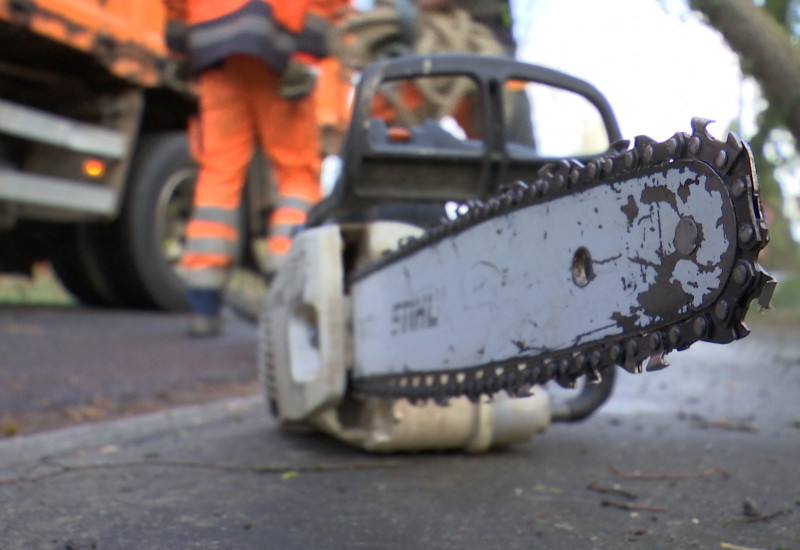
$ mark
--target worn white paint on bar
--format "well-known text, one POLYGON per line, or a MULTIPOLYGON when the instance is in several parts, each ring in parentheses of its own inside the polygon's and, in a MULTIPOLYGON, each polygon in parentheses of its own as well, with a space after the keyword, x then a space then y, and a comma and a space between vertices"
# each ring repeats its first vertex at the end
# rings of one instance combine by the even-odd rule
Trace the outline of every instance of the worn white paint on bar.
POLYGON ((646 176, 611 185, 603 185, 484 222, 389 266, 353 285, 354 350, 357 376, 363 376, 475 366, 547 350, 555 350, 622 333, 624 327, 649 327, 661 321, 659 312, 692 311, 716 296, 732 263, 736 226, 729 198, 717 176, 700 174, 677 164, 659 177, 646 176), (680 219, 687 217, 698 230, 697 247, 689 254, 680 253, 673 242, 680 219), (589 250, 593 276, 584 287, 575 283, 572 266, 578 249, 589 250))

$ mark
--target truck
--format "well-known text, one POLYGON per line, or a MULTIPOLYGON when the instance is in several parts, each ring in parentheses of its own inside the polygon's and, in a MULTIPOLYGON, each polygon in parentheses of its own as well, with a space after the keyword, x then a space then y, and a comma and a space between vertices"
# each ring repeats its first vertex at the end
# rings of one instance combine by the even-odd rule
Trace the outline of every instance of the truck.
MULTIPOLYGON (((196 107, 190 80, 182 62, 170 57, 163 38, 164 12, 160 0, 1 0, 0 5, 0 253, 0 272, 28 274, 37 262, 48 261, 65 288, 81 302, 93 306, 180 310, 186 308, 184 285, 176 270, 182 249, 184 229, 189 216, 196 171, 184 130, 196 107)), ((265 186, 248 184, 242 212, 242 234, 263 234, 269 196, 265 186)), ((256 157, 248 181, 267 181, 266 170, 256 157)), ((242 247, 243 262, 249 253, 242 247)))

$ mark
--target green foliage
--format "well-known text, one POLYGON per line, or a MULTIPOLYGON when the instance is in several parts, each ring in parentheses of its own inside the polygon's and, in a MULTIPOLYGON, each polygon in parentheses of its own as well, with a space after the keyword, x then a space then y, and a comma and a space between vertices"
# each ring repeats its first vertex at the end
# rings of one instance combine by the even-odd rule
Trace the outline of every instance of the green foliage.
POLYGON ((777 124, 769 121, 771 114, 768 108, 759 121, 759 132, 749 141, 753 150, 761 187, 761 198, 767 214, 770 236, 770 243, 762 257, 762 262, 771 269, 778 269, 796 271, 800 270, 800 248, 792 239, 790 229, 790 223, 782 213, 783 199, 779 185, 774 176, 776 167, 763 153, 770 134, 777 124))
POLYGON ((777 309, 790 307, 795 308, 800 307, 800 275, 795 274, 791 274, 784 277, 778 276, 779 281, 773 299, 773 306, 777 309))
MULTIPOLYGON (((771 241, 763 258, 763 263, 772 269, 789 270, 793 271, 800 270, 800 247, 792 240, 789 222, 783 214, 783 199, 780 187, 775 178, 775 171, 778 166, 766 156, 765 149, 775 129, 783 128, 786 115, 772 102, 768 102, 767 108, 758 115, 758 132, 749 141, 753 150, 761 187, 761 197, 768 213, 770 236, 771 241)), ((787 11, 790 0, 766 0, 762 8, 785 28, 787 11)), ((740 61, 742 73, 748 75, 754 75, 754 68, 750 61, 741 56, 740 61)))
POLYGON ((72 306, 77 302, 65 291, 50 269, 49 264, 36 264, 34 269, 32 277, 9 275, 0 276, 0 303, 12 304, 72 306))
POLYGON ((764 4, 763 9, 769 13, 772 17, 782 25, 786 27, 786 16, 789 0, 766 0, 764 4))

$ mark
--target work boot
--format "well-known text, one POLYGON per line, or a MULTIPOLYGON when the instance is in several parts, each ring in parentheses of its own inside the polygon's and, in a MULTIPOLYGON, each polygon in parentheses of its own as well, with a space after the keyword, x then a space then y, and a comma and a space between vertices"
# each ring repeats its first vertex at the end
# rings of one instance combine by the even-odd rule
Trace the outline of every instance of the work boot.
POLYGON ((222 292, 217 289, 191 289, 188 294, 188 299, 192 314, 189 321, 189 335, 193 337, 212 337, 220 334, 222 327, 221 311, 222 301, 222 292))

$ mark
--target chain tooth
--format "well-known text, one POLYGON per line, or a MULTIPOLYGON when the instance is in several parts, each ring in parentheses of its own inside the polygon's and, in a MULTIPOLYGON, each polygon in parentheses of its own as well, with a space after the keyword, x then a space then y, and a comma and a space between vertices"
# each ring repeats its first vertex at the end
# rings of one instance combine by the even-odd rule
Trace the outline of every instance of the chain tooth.
POLYGON ((702 139, 698 136, 695 135, 690 138, 688 144, 688 148, 691 155, 699 156, 703 151, 702 147, 703 143, 702 139))
POLYGON ((675 158, 679 156, 679 143, 677 137, 678 136, 674 136, 666 141, 666 150, 670 157, 675 158))
POLYGON ((562 387, 569 389, 573 389, 575 386, 575 381, 571 374, 571 364, 569 358, 562 358, 556 362, 555 371, 555 381, 562 387))
POLYGON ((594 369, 598 369, 604 367, 607 363, 604 355, 602 349, 597 349, 591 352, 590 359, 591 365, 594 369))
POLYGON ((633 149, 626 152, 623 158, 623 164, 626 170, 631 171, 638 167, 639 158, 636 150, 633 149))
POLYGON ((590 357, 587 352, 583 352, 576 355, 575 362, 577 368, 580 373, 588 373, 592 370, 590 357))
POLYGON ((733 330, 735 334, 735 339, 740 339, 745 337, 751 332, 745 324, 741 322, 737 322, 733 327, 733 330))
POLYGON ((537 379, 537 383, 541 384, 547 382, 551 380, 555 377, 556 372, 554 363, 551 358, 545 358, 537 370, 538 374, 537 379))
POLYGON ((711 321, 707 315, 701 315, 694 320, 692 326, 692 330, 695 337, 697 340, 704 339, 708 335, 711 329, 712 325, 711 321))
POLYGON ((577 166, 572 168, 569 175, 569 179, 570 187, 576 187, 580 180, 581 172, 580 167, 577 166))
POLYGON ((691 120, 691 126, 693 131, 693 135, 703 136, 710 139, 711 137, 707 130, 708 125, 715 121, 708 119, 700 117, 693 117, 691 120))
POLYGON ((641 167, 648 167, 654 163, 655 150, 654 146, 657 142, 646 136, 639 136, 635 138, 634 145, 637 155, 641 162, 641 167))
POLYGON ((603 177, 607 178, 613 175, 615 170, 615 163, 613 158, 606 158, 603 163, 602 168, 602 173, 603 177))
POLYGON ((552 189, 551 184, 549 180, 544 180, 539 183, 540 195, 541 198, 546 198, 550 193, 552 189))
POLYGON ((597 179, 599 171, 598 166, 598 161, 594 160, 586 165, 584 170, 585 178, 584 183, 589 183, 593 182, 597 179))

